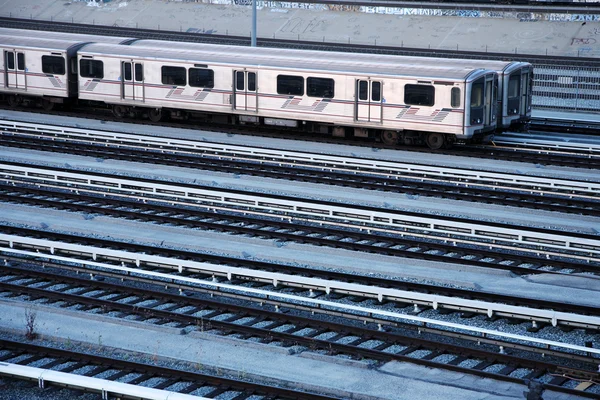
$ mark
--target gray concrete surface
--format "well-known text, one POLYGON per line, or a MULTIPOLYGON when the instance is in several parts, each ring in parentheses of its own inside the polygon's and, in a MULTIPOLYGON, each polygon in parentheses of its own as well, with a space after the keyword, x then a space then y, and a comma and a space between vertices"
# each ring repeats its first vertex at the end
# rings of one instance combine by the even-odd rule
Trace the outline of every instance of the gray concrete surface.
MULTIPOLYGON (((499 52, 505 53, 595 57, 600 57, 600 15, 589 15, 516 12, 503 13, 495 11, 485 12, 467 8, 451 12, 433 8, 422 9, 391 7, 372 7, 329 5, 273 1, 258 1, 258 37, 308 40, 439 49, 499 52)), ((35 19, 65 21, 89 24, 181 31, 196 31, 208 33, 250 36, 252 8, 234 0, 205 0, 201 2, 146 0, 117 0, 106 3, 75 1, 0 0, 0 15, 35 19)))

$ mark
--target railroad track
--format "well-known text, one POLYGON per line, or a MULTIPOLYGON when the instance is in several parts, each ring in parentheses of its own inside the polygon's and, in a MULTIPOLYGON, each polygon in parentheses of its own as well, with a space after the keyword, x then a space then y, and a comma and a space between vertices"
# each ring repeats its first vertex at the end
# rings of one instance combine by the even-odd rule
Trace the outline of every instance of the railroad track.
POLYGON ((222 395, 233 395, 237 399, 317 399, 322 400, 339 398, 313 393, 308 393, 229 378, 215 376, 194 371, 173 369, 146 363, 129 361, 122 359, 104 357, 80 351, 61 349, 0 339, 0 375, 38 381, 41 388, 53 385, 71 388, 79 387, 86 391, 100 393, 106 399, 110 396, 125 396, 125 398, 141 398, 159 398, 160 393, 165 393, 160 398, 187 399, 212 399, 222 395), (97 385, 108 389, 98 390, 97 385), (202 393, 201 397, 197 397, 198 393, 202 393), (83 377, 92 379, 79 379, 83 377))
POLYGON ((343 157, 232 145, 111 132, 66 128, 8 121, 0 126, 5 132, 0 138, 1 145, 57 152, 146 163, 157 164, 265 177, 396 192, 411 195, 437 197, 478 202, 600 216, 600 183, 561 179, 554 179, 488 171, 446 168, 434 166, 360 158, 343 157))
MULTIPOLYGON (((282 131, 277 128, 263 126, 259 127, 247 126, 237 127, 229 125, 211 124, 195 121, 154 123, 144 120, 136 120, 137 124, 189 129, 192 125, 195 130, 201 124, 202 129, 216 131, 227 134, 268 137, 292 140, 306 140, 314 142, 337 144, 342 143, 360 147, 407 150, 420 153, 442 155, 454 155, 474 158, 521 162, 529 164, 560 166, 589 169, 600 169, 600 160, 598 146, 584 143, 578 144, 573 140, 563 144, 562 149, 560 143, 544 142, 547 144, 533 143, 527 138, 519 138, 515 135, 499 136, 496 140, 497 144, 482 146, 457 146, 453 149, 434 151, 416 146, 389 146, 375 141, 359 139, 341 139, 299 131, 282 131)), ((27 147, 39 142, 54 147, 47 140, 65 139, 64 131, 74 135, 71 140, 65 140, 66 150, 69 141, 73 141, 78 137, 82 139, 81 135, 75 132, 77 128, 51 127, 44 133, 43 124, 32 124, 16 121, 0 119, 3 133, 11 135, 15 134, 19 139, 4 139, 3 145, 23 146, 27 147), (29 143, 24 139, 28 136, 34 139, 29 143)), ((86 109, 76 112, 55 111, 46 113, 40 109, 20 108, 32 113, 82 118, 108 120, 121 123, 125 120, 115 118, 103 109, 95 110, 101 114, 95 114, 86 109)), ((12 110, 4 105, 0 104, 0 109, 12 110)), ((89 142, 92 136, 88 136, 85 140, 89 142)), ((80 146, 84 142, 80 140, 80 146)))
MULTIPOLYGON (((192 330, 289 347, 295 346, 298 351, 323 351, 331 355, 339 354, 380 363, 390 361, 403 361, 512 382, 521 382, 534 378, 546 383, 546 389, 586 395, 587 384, 580 382, 592 382, 600 377, 596 369, 599 355, 574 353, 456 332, 448 332, 425 326, 395 323, 383 330, 372 320, 368 325, 343 319, 344 313, 336 312, 339 322, 332 322, 309 313, 310 308, 300 305, 285 305, 260 298, 253 299, 263 304, 258 308, 223 300, 228 294, 220 291, 217 301, 207 295, 207 290, 192 286, 179 286, 179 290, 185 289, 185 295, 148 288, 149 280, 133 276, 127 278, 128 284, 118 283, 118 276, 106 277, 107 281, 88 280, 66 274, 62 271, 52 272, 52 264, 45 264, 43 270, 2 267, 2 278, 0 282, 0 296, 5 299, 12 297, 72 309, 80 309, 86 312, 105 314, 161 325, 174 324, 188 333, 192 330)), ((245 299, 237 293, 229 295, 239 301, 245 299)), ((165 283, 153 281, 156 287, 165 283)))
MULTIPOLYGON (((520 306, 518 296, 509 300, 514 305, 446 296, 398 289, 392 281, 380 286, 373 286, 378 282, 370 280, 365 285, 361 281, 369 278, 346 277, 340 281, 334 280, 327 276, 323 278, 313 276, 313 271, 292 271, 272 265, 251 263, 255 268, 267 265, 267 269, 247 268, 244 261, 223 258, 212 259, 221 263, 195 261, 201 256, 191 252, 97 239, 18 228, 4 228, 18 234, 0 234, 0 251, 7 257, 23 257, 42 262, 77 263, 79 269, 85 266, 92 277, 97 273, 126 274, 139 274, 163 281, 168 286, 177 283, 192 283, 213 286, 223 291, 245 292, 253 296, 257 295, 269 299, 280 301, 297 301, 318 308, 341 307, 340 303, 322 302, 317 296, 335 294, 343 297, 352 296, 359 299, 376 300, 380 303, 397 302, 413 310, 400 314, 387 312, 386 309, 345 306, 349 313, 359 312, 358 319, 362 321, 369 316, 377 317, 379 322, 397 318, 403 318, 421 323, 451 326, 444 323, 442 314, 455 311, 520 320, 531 321, 535 329, 536 324, 593 329, 600 328, 600 319, 592 307, 575 307, 575 312, 559 312, 555 310, 539 308, 549 304, 541 301, 532 308, 520 306), (410 315, 421 312, 421 306, 433 309, 432 316, 425 320, 410 315), (287 295, 280 291, 287 289, 307 291, 303 296, 287 295), (259 282, 270 290, 260 290, 243 286, 247 283, 259 282), (233 280, 242 282, 242 286, 226 283, 233 280), (219 279, 226 279, 224 284, 219 279)), ((461 329, 474 330, 462 325, 461 329)))
POLYGON ((140 178, 127 178, 106 174, 79 173, 55 168, 32 167, 6 162, 0 164, 2 198, 6 201, 53 207, 59 206, 75 211, 168 223, 271 238, 283 241, 293 241, 376 253, 508 270, 520 274, 590 272, 597 275, 600 264, 600 242, 597 235, 569 233, 497 223, 480 223, 461 218, 441 217, 433 218, 429 215, 362 206, 346 206, 339 203, 272 195, 268 196, 235 190, 222 190, 187 184, 179 184, 140 178))

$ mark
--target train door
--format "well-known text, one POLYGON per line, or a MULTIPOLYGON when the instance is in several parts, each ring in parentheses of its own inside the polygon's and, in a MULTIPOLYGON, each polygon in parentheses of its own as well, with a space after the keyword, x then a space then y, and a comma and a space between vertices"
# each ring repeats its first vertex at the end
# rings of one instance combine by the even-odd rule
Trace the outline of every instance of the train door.
POLYGON ((527 69, 523 69, 521 75, 521 94, 520 111, 520 115, 526 115, 530 112, 531 108, 532 88, 532 82, 530 78, 530 71, 527 69))
POLYGON ((233 109, 235 110, 256 112, 258 111, 257 90, 257 73, 253 71, 241 70, 234 71, 233 109))
POLYGON ((381 81, 369 80, 356 80, 355 107, 355 120, 362 122, 382 123, 383 114, 382 116, 383 109, 382 105, 383 101, 383 97, 382 90, 383 86, 381 81))
POLYGON ((485 127, 493 123, 495 119, 494 116, 496 112, 496 99, 497 77, 491 74, 486 76, 485 83, 484 111, 484 116, 483 120, 485 127))
POLYGON ((122 99, 144 102, 145 98, 144 76, 143 71, 143 64, 131 61, 122 61, 121 66, 122 86, 121 91, 122 99))
POLYGON ((5 71, 5 86, 8 88, 26 90, 27 88, 27 84, 25 70, 25 58, 24 53, 15 51, 4 51, 5 71))

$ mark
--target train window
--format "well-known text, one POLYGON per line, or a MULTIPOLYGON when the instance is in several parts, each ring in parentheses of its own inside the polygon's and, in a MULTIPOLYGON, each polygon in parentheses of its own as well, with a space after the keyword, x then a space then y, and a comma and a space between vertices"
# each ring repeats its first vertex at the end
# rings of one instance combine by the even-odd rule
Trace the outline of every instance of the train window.
POLYGON ((42 69, 43 73, 49 74, 60 75, 65 75, 65 61, 64 57, 58 56, 42 56, 42 69))
POLYGON ((380 102, 381 100, 381 82, 375 81, 374 80, 371 84, 371 101, 380 102))
POLYGON ((359 80, 359 85, 358 90, 359 100, 368 100, 368 81, 361 80, 360 82, 359 80))
POLYGON ((182 86, 186 85, 186 69, 183 67, 163 66, 161 67, 162 77, 162 83, 166 85, 173 85, 182 86))
POLYGON ((245 76, 244 71, 237 71, 236 74, 236 90, 238 90, 243 91, 245 88, 245 82, 244 78, 245 76))
POLYGON ((515 98, 519 97, 520 87, 520 77, 519 73, 514 75, 510 76, 509 80, 508 89, 508 97, 511 98, 515 98))
POLYGON ((132 79, 132 70, 131 63, 129 62, 125 62, 124 64, 123 62, 124 69, 123 73, 125 82, 126 81, 131 81, 132 79))
POLYGON ((248 91, 256 91, 256 73, 254 72, 249 72, 247 73, 248 79, 248 91))
POLYGON ((98 60, 82 59, 80 61, 80 76, 83 77, 102 79, 103 77, 103 62, 98 60))
POLYGON ((24 53, 17 53, 17 69, 20 70, 25 70, 25 66, 24 53))
POLYGON ((318 78, 309 77, 307 80, 307 95, 312 97, 333 98, 334 96, 334 80, 327 78, 318 78))
POLYGON ((482 107, 484 103, 484 82, 482 78, 480 81, 473 83, 471 93, 471 102, 470 106, 474 108, 478 107, 482 107))
POLYGON ((434 106, 435 101, 435 90, 434 86, 428 85, 422 85, 406 84, 404 88, 404 103, 408 105, 434 106))
POLYGON ((189 78, 189 85, 193 87, 199 87, 214 88, 214 71, 210 69, 190 68, 188 72, 189 78))
POLYGON ((460 88, 454 86, 451 90, 451 107, 460 107, 461 105, 461 100, 460 95, 461 97, 461 92, 460 88))
POLYGON ((7 68, 10 70, 14 70, 15 68, 15 61, 14 52, 6 52, 6 60, 7 68))
POLYGON ((302 96, 304 93, 304 78, 300 76, 279 75, 277 78, 277 93, 280 94, 295 95, 302 96))
POLYGON ((144 78, 143 73, 143 65, 139 63, 135 63, 134 71, 135 73, 135 81, 141 82, 144 78))

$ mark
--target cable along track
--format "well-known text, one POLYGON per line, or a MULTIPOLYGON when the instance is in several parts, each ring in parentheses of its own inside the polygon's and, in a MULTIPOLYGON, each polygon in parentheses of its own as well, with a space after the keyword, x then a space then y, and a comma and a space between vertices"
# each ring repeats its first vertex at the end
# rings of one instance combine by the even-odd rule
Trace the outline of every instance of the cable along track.
POLYGON ((546 178, 506 173, 448 168, 399 162, 335 156, 196 141, 112 132, 94 131, 71 128, 61 128, 45 125, 7 122, 3 129, 11 135, 2 137, 2 144, 35 149, 40 149, 40 143, 46 142, 43 149, 99 158, 106 158, 232 173, 353 187, 435 197, 573 213, 600 216, 600 183, 552 178, 546 178))
MULTIPOLYGON (((142 219, 167 218, 176 223, 172 216, 161 215, 158 208, 152 214, 122 210, 124 206, 145 207, 144 203, 164 203, 178 207, 170 209, 171 215, 186 215, 186 207, 196 208, 185 218, 178 218, 182 224, 204 225, 197 213, 198 209, 205 210, 212 219, 211 228, 232 230, 261 236, 265 235, 283 240, 293 240, 337 247, 348 247, 366 251, 409 256, 432 260, 449 261, 508 269, 519 273, 550 272, 547 267, 597 273, 600 262, 600 239, 594 235, 566 233, 537 228, 529 228, 497 223, 479 223, 460 218, 436 217, 415 213, 385 210, 373 207, 347 206, 338 203, 294 198, 283 196, 263 196, 241 191, 231 191, 145 179, 132 179, 103 174, 78 173, 52 168, 33 167, 12 163, 0 163, 0 179, 10 186, 4 188, 4 197, 10 200, 19 189, 14 185, 23 185, 27 196, 19 195, 20 200, 34 203, 45 203, 40 199, 32 198, 28 185, 69 191, 77 195, 79 203, 66 202, 69 207, 94 213, 113 213, 142 219), (119 210, 107 210, 96 205, 83 206, 79 200, 85 200, 89 203, 105 203, 108 197, 118 199, 119 210), (213 221, 215 217, 224 220, 218 224, 213 221), (239 226, 242 217, 246 226, 239 226), (493 258, 487 262, 480 261, 489 257, 493 258), (532 261, 535 265, 523 266, 532 261)), ((57 191, 45 195, 60 196, 57 191)))
MULTIPOLYGON (((203 332, 245 339, 258 338, 261 343, 280 343, 285 347, 302 345, 304 351, 327 351, 329 355, 344 354, 359 359, 365 358, 381 362, 396 360, 464 372, 490 378, 512 381, 536 377, 547 382, 546 388, 552 390, 556 388, 572 393, 586 390, 584 384, 577 385, 577 381, 591 382, 600 375, 595 371, 598 359, 591 355, 580 355, 507 342, 495 339, 456 333, 449 334, 456 344, 442 338, 449 333, 431 328, 397 324, 392 332, 360 324, 330 322, 310 316, 303 307, 292 307, 286 313, 276 304, 264 304, 264 299, 254 299, 264 305, 257 308, 223 302, 226 293, 220 292, 219 301, 196 296, 203 291, 190 286, 185 287, 187 296, 132 287, 128 285, 116 283, 117 275, 109 282, 101 282, 34 270, 0 267, 5 275, 0 281, 0 293, 12 293, 59 307, 73 308, 80 304, 86 312, 107 314, 118 313, 120 319, 135 316, 136 320, 162 325, 175 323, 186 331, 199 330, 203 332)), ((127 280, 138 281, 137 277, 130 276, 127 280)))

